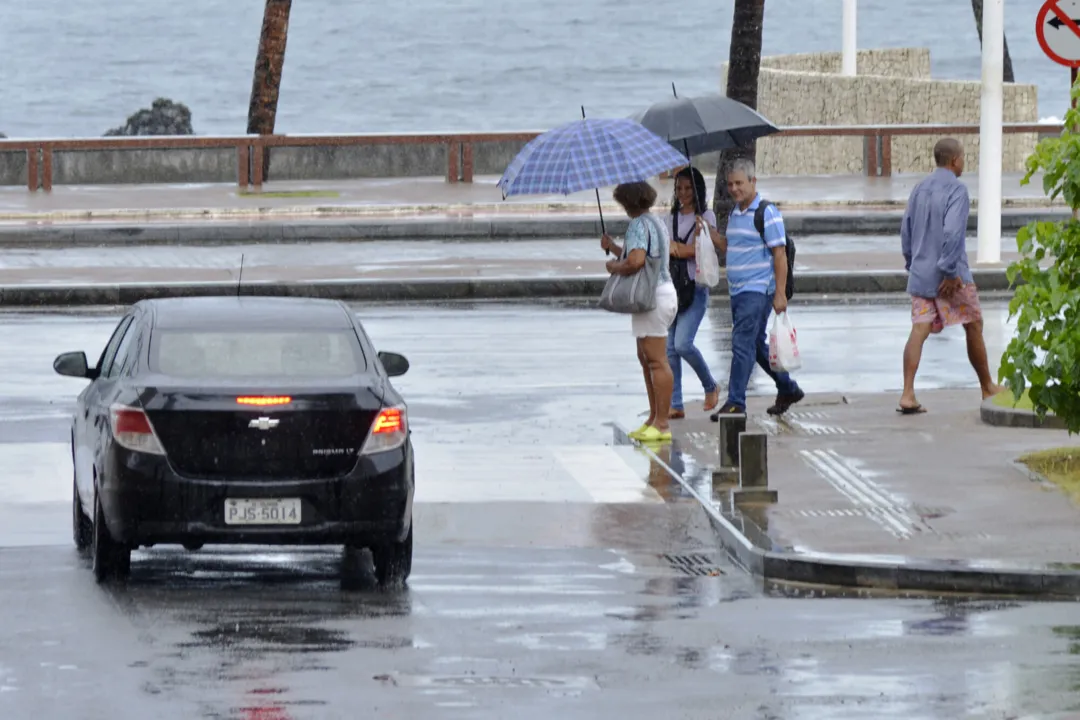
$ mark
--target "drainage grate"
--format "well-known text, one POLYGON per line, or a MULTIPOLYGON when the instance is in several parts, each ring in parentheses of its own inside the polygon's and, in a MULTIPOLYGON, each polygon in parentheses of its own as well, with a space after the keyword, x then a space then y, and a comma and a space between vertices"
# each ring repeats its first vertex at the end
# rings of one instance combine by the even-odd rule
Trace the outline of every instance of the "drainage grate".
POLYGON ((666 561, 674 569, 686 575, 704 577, 722 575, 726 573, 718 566, 710 555, 697 553, 688 554, 663 554, 659 556, 666 561))

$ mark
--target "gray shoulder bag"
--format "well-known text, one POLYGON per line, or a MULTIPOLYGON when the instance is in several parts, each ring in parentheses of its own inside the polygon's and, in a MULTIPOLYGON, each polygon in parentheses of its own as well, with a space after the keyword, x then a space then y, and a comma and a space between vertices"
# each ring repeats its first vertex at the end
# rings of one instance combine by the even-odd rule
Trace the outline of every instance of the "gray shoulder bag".
MULTIPOLYGON (((651 244, 655 219, 649 214, 645 218, 648 235, 645 265, 633 275, 622 275, 612 274, 607 281, 600 297, 599 305, 602 309, 616 313, 633 314, 651 311, 656 308, 656 292, 662 267, 666 259, 651 256, 651 244)), ((625 259, 628 254, 624 245, 623 253, 621 259, 625 259)))

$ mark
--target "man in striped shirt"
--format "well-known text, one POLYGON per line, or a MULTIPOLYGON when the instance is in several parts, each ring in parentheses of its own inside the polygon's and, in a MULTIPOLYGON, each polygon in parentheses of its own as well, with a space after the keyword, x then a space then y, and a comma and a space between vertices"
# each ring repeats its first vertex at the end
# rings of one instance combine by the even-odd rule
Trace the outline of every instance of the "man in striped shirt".
POLYGON ((776 373, 770 367, 767 339, 767 326, 771 312, 784 313, 788 305, 784 289, 787 277, 786 233, 782 217, 775 205, 769 204, 764 209, 764 231, 760 235, 755 226, 755 214, 762 200, 756 189, 755 163, 745 158, 734 161, 727 178, 728 191, 737 204, 728 219, 726 238, 713 233, 714 242, 722 256, 726 253, 728 282, 733 323, 732 340, 732 357, 727 402, 710 418, 716 421, 720 414, 742 414, 746 412, 746 393, 755 362, 774 380, 778 391, 775 403, 767 410, 770 415, 780 415, 804 397, 804 393, 787 372, 776 373))

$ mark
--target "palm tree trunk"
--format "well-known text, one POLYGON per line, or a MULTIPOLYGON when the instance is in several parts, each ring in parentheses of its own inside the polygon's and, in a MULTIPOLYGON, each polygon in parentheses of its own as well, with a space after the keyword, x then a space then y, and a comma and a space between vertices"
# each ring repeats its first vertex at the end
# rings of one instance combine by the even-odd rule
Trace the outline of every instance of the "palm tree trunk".
MULTIPOLYGON (((730 47, 726 92, 727 96, 752 108, 757 109, 759 75, 761 59, 764 7, 765 0, 735 0, 730 47)), ((726 226, 724 220, 734 206, 726 186, 727 171, 736 158, 756 159, 756 141, 749 145, 722 151, 719 159, 713 205, 721 232, 726 226)))
MULTIPOLYGON (((1015 78, 1011 59, 1006 38, 1004 41, 1004 64, 1003 81, 1007 83, 1015 83, 1015 78)), ((972 5, 975 16, 978 34, 981 48, 983 32, 982 22, 983 10, 983 0, 972 0, 972 5)))
MULTIPOLYGON (((264 14, 254 72, 248 119, 247 134, 269 135, 274 133, 278 100, 287 40, 288 24, 292 0, 265 0, 264 14)), ((269 179, 270 154, 268 149, 264 156, 263 177, 269 179)))

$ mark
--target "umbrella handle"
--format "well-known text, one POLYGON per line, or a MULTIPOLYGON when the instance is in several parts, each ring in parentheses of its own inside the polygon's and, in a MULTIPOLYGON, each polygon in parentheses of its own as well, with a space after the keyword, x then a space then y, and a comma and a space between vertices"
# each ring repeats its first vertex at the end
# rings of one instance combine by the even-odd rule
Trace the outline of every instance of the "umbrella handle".
POLYGON ((595 189, 596 196, 602 231, 603 234, 606 234, 606 229, 604 221, 603 212, 598 189, 595 189))

